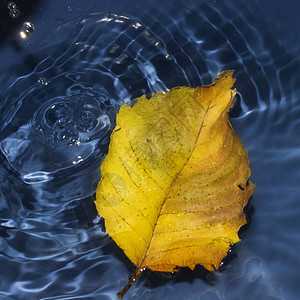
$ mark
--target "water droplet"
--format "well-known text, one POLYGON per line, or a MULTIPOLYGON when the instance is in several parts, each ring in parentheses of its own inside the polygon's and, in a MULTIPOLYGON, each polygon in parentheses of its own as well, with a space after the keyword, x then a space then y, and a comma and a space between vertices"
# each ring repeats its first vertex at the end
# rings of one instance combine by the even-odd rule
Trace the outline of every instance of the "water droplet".
POLYGON ((9 10, 13 10, 17 8, 16 4, 12 1, 8 2, 7 6, 9 10))
POLYGON ((30 22, 24 22, 24 23, 21 29, 20 34, 21 38, 25 39, 26 38, 32 34, 34 30, 35 29, 33 24, 30 22))
POLYGON ((20 16, 20 12, 19 9, 15 8, 17 9, 10 10, 10 12, 9 13, 12 18, 16 18, 20 16))
POLYGON ((9 10, 11 10, 17 7, 16 3, 12 1, 11 1, 7 3, 7 6, 9 10))

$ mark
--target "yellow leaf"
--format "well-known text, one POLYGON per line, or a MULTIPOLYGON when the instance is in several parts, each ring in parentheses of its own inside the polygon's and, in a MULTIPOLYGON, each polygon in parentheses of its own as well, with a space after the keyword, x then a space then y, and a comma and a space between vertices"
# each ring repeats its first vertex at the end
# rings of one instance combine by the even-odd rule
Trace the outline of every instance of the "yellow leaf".
POLYGON ((251 173, 247 154, 239 138, 233 130, 229 122, 228 110, 232 105, 236 91, 231 89, 235 81, 232 77, 233 71, 223 71, 212 85, 197 88, 177 87, 164 94, 160 92, 148 99, 143 95, 133 107, 122 106, 117 116, 117 124, 112 134, 108 154, 101 167, 102 178, 98 186, 95 203, 99 213, 105 220, 106 230, 131 261, 137 266, 137 271, 126 290, 145 267, 155 271, 173 271, 178 266, 194 268, 197 263, 212 271, 218 268, 222 260, 226 255, 231 245, 239 241, 238 230, 246 221, 243 210, 254 190, 254 184, 247 182, 251 173))

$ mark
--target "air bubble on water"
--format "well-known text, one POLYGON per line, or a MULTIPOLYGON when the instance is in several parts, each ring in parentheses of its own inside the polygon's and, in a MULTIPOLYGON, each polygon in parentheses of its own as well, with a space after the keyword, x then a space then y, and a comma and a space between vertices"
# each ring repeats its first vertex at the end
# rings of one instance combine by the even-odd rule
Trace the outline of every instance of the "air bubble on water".
POLYGON ((33 24, 30 22, 24 22, 24 23, 21 29, 20 34, 21 38, 24 39, 25 39, 32 34, 35 28, 33 24))

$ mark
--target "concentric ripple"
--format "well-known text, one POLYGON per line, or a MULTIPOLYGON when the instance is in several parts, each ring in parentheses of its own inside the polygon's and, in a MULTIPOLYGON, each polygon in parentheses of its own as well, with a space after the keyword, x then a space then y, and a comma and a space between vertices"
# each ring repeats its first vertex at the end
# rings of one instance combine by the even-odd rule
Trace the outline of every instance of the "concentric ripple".
POLYGON ((63 147, 72 146, 73 143, 79 145, 92 141, 98 137, 105 135, 107 130, 111 127, 109 116, 105 113, 105 99, 101 98, 101 97, 97 99, 97 95, 80 93, 80 95, 76 93, 72 96, 61 98, 55 98, 48 101, 36 111, 32 121, 32 130, 37 131, 37 135, 46 143, 55 149, 63 147))
POLYGON ((299 25, 295 8, 276 0, 273 6, 267 1, 187 1, 176 2, 166 1, 140 2, 133 6, 126 1, 89 1, 74 5, 67 0, 65 21, 59 20, 61 2, 40 7, 39 11, 50 13, 54 9, 55 27, 49 25, 42 33, 45 16, 41 15, 32 20, 36 29, 26 41, 15 40, 7 51, 10 59, 0 64, 0 161, 0 299, 116 299, 116 293, 123 288, 134 269, 124 255, 106 234, 103 219, 98 216, 93 202, 95 190, 100 178, 100 165, 108 150, 110 133, 114 129, 116 114, 122 104, 132 105, 142 94, 149 96, 159 91, 165 92, 175 86, 184 85, 194 87, 210 83, 222 70, 235 69, 237 96, 231 113, 231 123, 248 151, 253 175, 252 179, 257 186, 249 208, 250 226, 241 236, 243 241, 235 246, 219 272, 210 274, 199 267, 193 272, 182 269, 176 274, 159 274, 146 271, 128 294, 128 299, 189 299, 193 300, 228 299, 299 299, 299 265, 297 261, 300 245, 298 237, 299 213, 299 146, 300 86, 299 65, 300 37, 289 29, 299 25))

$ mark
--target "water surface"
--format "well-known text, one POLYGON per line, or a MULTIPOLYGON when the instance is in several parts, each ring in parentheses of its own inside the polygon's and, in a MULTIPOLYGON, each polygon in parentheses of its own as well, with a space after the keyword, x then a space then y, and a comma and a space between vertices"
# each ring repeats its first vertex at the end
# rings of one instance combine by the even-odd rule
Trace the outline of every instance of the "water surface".
POLYGON ((21 40, 18 34, 20 27, 17 21, 11 25, 9 35, 1 40, 0 53, 2 60, 0 67, 1 97, 0 116, 0 299, 116 299, 116 293, 124 287, 134 268, 105 232, 104 222, 97 214, 94 204, 95 190, 100 177, 100 165, 108 151, 109 137, 115 125, 115 116, 122 104, 131 104, 142 94, 149 96, 159 91, 167 91, 174 86, 185 85, 192 87, 210 83, 222 70, 235 69, 237 94, 235 106, 230 114, 233 126, 248 151, 252 170, 252 179, 257 186, 248 209, 250 225, 241 235, 242 240, 232 250, 219 272, 209 273, 199 267, 193 272, 183 269, 176 275, 146 272, 128 292, 127 299, 231 299, 299 299, 299 216, 300 122, 300 96, 299 53, 300 43, 298 14, 300 7, 296 0, 284 4, 280 1, 213 1, 145 2, 91 1, 50 1, 34 2, 31 14, 25 15, 35 26, 35 31, 26 40, 21 40))

